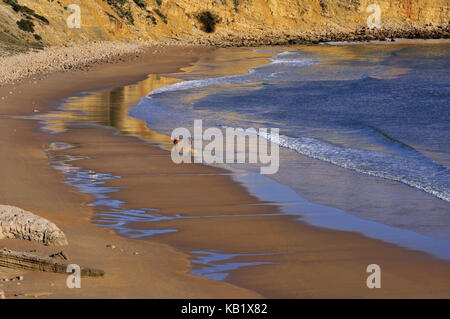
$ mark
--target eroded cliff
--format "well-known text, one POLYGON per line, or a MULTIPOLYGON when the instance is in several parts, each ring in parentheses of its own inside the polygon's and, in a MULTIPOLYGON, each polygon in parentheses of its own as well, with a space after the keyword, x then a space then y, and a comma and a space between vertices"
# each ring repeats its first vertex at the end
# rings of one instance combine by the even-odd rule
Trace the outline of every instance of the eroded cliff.
POLYGON ((175 41, 186 40, 193 41, 206 39, 251 38, 260 38, 270 34, 296 35, 306 32, 325 34, 329 32, 352 32, 366 25, 367 18, 374 13, 365 11, 370 4, 376 4, 380 7, 381 26, 393 29, 418 26, 449 24, 449 0, 0 0, 0 42, 18 50, 25 44, 37 46, 86 42, 97 40, 125 40, 132 39, 144 41, 175 41), (77 4, 81 10, 81 28, 68 28, 67 20, 71 14, 67 8, 72 4, 77 4))

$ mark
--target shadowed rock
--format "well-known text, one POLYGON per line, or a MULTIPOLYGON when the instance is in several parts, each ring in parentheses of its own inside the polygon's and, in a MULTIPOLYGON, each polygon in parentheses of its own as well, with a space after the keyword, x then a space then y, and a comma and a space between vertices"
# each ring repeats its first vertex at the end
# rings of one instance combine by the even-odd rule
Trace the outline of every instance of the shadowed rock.
POLYGON ((68 243, 65 234, 53 223, 32 213, 13 206, 0 205, 0 239, 12 238, 40 242, 46 245, 67 245, 68 243))

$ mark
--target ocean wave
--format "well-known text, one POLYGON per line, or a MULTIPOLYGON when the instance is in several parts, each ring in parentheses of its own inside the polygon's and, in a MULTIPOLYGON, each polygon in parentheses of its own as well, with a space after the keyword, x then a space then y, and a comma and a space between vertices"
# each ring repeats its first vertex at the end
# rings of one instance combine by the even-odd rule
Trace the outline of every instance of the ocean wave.
POLYGON ((268 135, 260 134, 265 138, 284 147, 295 151, 303 155, 330 163, 348 169, 369 175, 400 182, 428 193, 448 202, 450 202, 450 169, 425 157, 415 157, 391 154, 338 146, 312 138, 302 137, 297 138, 281 135, 277 138, 268 135))
MULTIPOLYGON (((430 159, 412 147, 397 140, 375 127, 363 127, 365 134, 399 153, 397 154, 378 152, 340 146, 316 139, 305 137, 292 137, 281 134, 278 139, 273 141, 283 147, 294 150, 300 154, 368 175, 374 176, 400 182, 426 192, 450 203, 450 172, 449 168, 430 159)), ((148 94, 147 99, 153 99, 157 94, 187 90, 223 84, 239 84, 273 80, 284 81, 288 72, 298 72, 298 68, 316 63, 315 59, 303 57, 299 51, 285 51, 269 59, 269 64, 250 69, 247 74, 185 81, 153 90, 148 94)), ((165 107, 154 102, 142 104, 131 112, 132 116, 149 121, 150 114, 153 118, 159 113, 163 116, 171 117, 174 122, 180 117, 185 117, 182 108, 173 113, 155 112, 155 108, 165 107)), ((379 80, 366 75, 360 81, 379 81, 379 80)), ((263 136, 270 139, 270 136, 263 136)))
POLYGON ((390 148, 403 153, 407 154, 411 154, 419 156, 423 156, 424 155, 413 147, 397 139, 396 139, 380 129, 374 126, 369 125, 362 129, 366 132, 366 134, 372 137, 376 140, 381 142, 384 145, 390 148))
POLYGON ((265 80, 273 80, 276 78, 282 79, 282 76, 292 71, 292 67, 302 67, 316 63, 315 59, 302 57, 298 51, 285 51, 269 59, 271 63, 261 66, 249 69, 248 73, 239 75, 219 77, 196 80, 189 80, 158 88, 148 93, 147 98, 150 98, 155 95, 163 93, 187 90, 207 87, 215 85, 232 84, 241 84, 264 81, 265 80))

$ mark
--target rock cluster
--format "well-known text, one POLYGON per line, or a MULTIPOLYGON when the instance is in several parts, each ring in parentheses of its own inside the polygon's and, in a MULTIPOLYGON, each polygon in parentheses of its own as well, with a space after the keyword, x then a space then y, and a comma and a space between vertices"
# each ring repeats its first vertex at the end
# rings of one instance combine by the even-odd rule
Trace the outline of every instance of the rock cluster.
POLYGON ((254 32, 242 33, 219 33, 209 36, 188 38, 186 42, 190 44, 212 46, 227 47, 231 46, 244 47, 249 47, 271 45, 316 44, 330 42, 359 42, 376 40, 385 41, 392 41, 398 38, 409 39, 446 39, 450 38, 450 24, 436 25, 438 26, 428 25, 421 26, 415 25, 401 28, 397 27, 387 27, 370 29, 365 26, 351 32, 336 30, 300 31, 296 32, 278 32, 258 33, 254 32))
POLYGON ((23 281, 24 279, 24 277, 22 276, 16 276, 12 278, 0 278, 0 282, 6 282, 19 281, 23 281))
POLYGON ((0 239, 7 238, 13 238, 26 240, 40 242, 46 245, 67 245, 68 243, 65 234, 53 223, 32 213, 13 206, 0 205, 0 239))

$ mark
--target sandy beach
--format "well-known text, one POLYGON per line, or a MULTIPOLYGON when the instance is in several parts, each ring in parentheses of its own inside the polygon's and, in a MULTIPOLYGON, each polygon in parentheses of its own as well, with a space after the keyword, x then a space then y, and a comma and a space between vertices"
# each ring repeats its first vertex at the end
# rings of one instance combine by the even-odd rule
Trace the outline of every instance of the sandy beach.
MULTIPOLYGON (((56 72, 41 78, 34 78, 0 88, 0 129, 0 203, 20 207, 52 221, 65 232, 70 245, 61 248, 69 255, 71 262, 105 270, 105 278, 83 278, 82 289, 67 289, 65 275, 30 271, 14 272, 25 277, 20 286, 15 282, 4 283, 3 289, 8 298, 40 297, 45 298, 345 298, 450 298, 450 264, 425 253, 406 249, 354 233, 318 228, 278 214, 280 210, 274 203, 263 202, 250 194, 244 186, 232 181, 229 171, 198 164, 174 165, 166 148, 171 140, 154 132, 137 120, 123 124, 123 134, 106 125, 82 125, 77 129, 69 129, 57 135, 43 132, 35 116, 54 110, 74 97, 75 102, 88 91, 111 92, 112 88, 131 87, 126 104, 136 104, 148 91, 145 85, 147 76, 177 72, 200 58, 215 54, 215 48, 177 47, 149 48, 138 58, 113 64, 99 64, 87 70, 56 72), (177 229, 177 232, 136 239, 119 235, 114 229, 95 226, 98 221, 94 206, 87 206, 95 199, 64 183, 64 175, 52 167, 46 151, 56 140, 78 146, 63 153, 83 157, 74 164, 80 169, 117 175, 122 178, 107 181, 105 186, 118 188, 112 197, 123 202, 126 209, 156 208, 161 215, 173 217, 177 215, 214 218, 170 219, 157 224, 141 222, 134 225, 135 229, 177 229), (193 274, 192 250, 223 251, 236 255, 240 263, 259 261, 258 265, 236 269, 225 281, 207 279, 193 274), (381 265, 383 272, 383 289, 369 290, 366 285, 366 266, 373 263, 381 265), (127 124, 134 129, 127 133, 127 124)), ((47 255, 60 249, 23 241, 0 239, 0 247, 24 251, 35 250, 47 255)))

